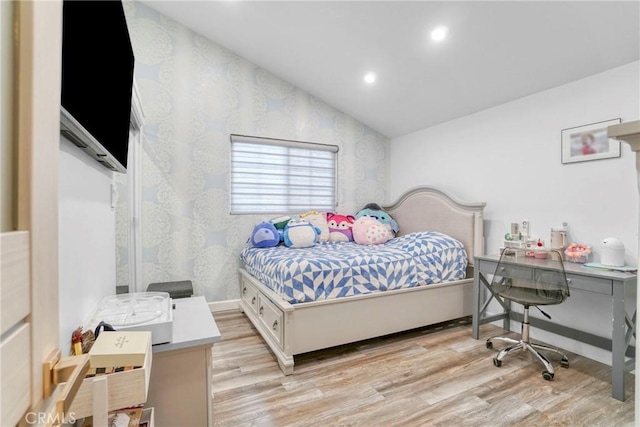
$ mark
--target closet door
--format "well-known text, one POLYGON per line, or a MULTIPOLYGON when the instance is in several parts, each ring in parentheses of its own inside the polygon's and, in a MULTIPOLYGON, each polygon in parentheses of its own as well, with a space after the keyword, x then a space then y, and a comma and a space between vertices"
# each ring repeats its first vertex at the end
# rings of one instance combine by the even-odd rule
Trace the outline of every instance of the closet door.
POLYGON ((1 384, 0 425, 50 425, 57 421, 49 414, 54 398, 45 398, 43 391, 43 361, 57 349, 59 341, 58 301, 58 170, 62 19, 62 1, 43 1, 0 2, 0 26, 2 45, 2 76, 0 117, 3 159, 8 152, 12 161, 3 164, 1 181, 10 185, 3 185, 2 209, 0 307, 0 336, 1 384))
POLYGON ((0 425, 14 425, 23 417, 31 403, 31 388, 30 365, 31 346, 30 342, 32 328, 28 318, 30 314, 30 287, 29 232, 3 232, 0 236, 1 259, 0 312, 0 330, 2 337, 0 344, 0 353, 1 367, 0 376, 2 389, 0 393, 1 398, 0 425))
POLYGON ((12 425, 19 421, 30 405, 31 386, 30 381, 30 344, 31 330, 29 324, 26 320, 30 312, 30 286, 29 235, 28 231, 16 232, 16 208, 17 178, 15 160, 18 149, 15 136, 17 116, 13 108, 16 97, 12 83, 15 77, 15 52, 13 40, 13 32, 16 9, 13 2, 0 2, 0 51, 2 55, 0 63, 0 125, 2 153, 0 170, 3 174, 0 178, 2 200, 0 246, 0 374, 2 390, 0 394, 1 401, 0 414, 0 425, 12 425))

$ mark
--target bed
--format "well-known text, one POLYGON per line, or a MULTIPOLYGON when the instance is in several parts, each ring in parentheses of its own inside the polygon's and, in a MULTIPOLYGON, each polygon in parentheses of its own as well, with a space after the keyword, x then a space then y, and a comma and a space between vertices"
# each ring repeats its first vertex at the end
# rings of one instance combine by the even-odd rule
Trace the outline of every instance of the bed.
POLYGON ((438 323, 472 314, 473 257, 484 253, 482 212, 486 203, 462 203, 434 187, 417 187, 406 192, 392 205, 383 207, 401 226, 396 238, 384 244, 371 246, 341 243, 317 245, 308 249, 277 248, 246 250, 241 254, 244 266, 239 269, 241 298, 240 307, 259 332, 276 357, 285 376, 293 373, 295 355, 438 323), (438 268, 428 267, 433 260, 437 261, 438 268), (319 253, 322 260, 315 262, 314 257, 319 253), (313 271, 305 270, 310 263, 313 271), (294 266, 297 274, 290 274, 294 266))

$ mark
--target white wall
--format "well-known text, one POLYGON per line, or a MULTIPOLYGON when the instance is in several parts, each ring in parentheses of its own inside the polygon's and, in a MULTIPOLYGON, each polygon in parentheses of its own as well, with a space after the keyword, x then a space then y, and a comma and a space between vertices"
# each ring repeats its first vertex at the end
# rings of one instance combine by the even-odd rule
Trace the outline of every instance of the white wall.
MULTIPOLYGON (((637 265, 638 247, 638 196, 634 157, 627 144, 622 144, 622 158, 608 159, 562 165, 560 157, 560 142, 562 129, 618 118, 625 122, 640 118, 640 62, 635 62, 600 74, 407 135, 393 139, 391 143, 390 194, 394 199, 406 189, 418 185, 432 185, 443 189, 464 201, 486 201, 485 220, 486 253, 496 253, 511 222, 518 222, 526 218, 531 222, 531 234, 549 241, 549 229, 568 221, 571 241, 595 245, 594 260, 599 260, 598 245, 603 238, 613 236, 620 238, 626 247, 626 264, 637 265)), ((575 292, 566 303, 548 310, 555 321, 583 327, 593 333, 610 336, 611 314, 608 301, 575 292)), ((565 348, 607 362, 609 354, 578 343, 567 345, 564 339, 559 340, 534 331, 534 336, 565 348)))
POLYGON ((639 62, 604 73, 392 140, 390 191, 393 198, 409 187, 427 184, 445 189, 463 200, 487 202, 485 216, 487 252, 495 252, 512 223, 528 218, 531 224, 531 233, 548 241, 550 228, 568 221, 571 237, 581 243, 598 244, 604 237, 615 236, 622 239, 627 249, 626 263, 635 265, 637 256, 637 224, 638 208, 634 157, 627 144, 622 144, 622 157, 562 165, 560 159, 560 138, 562 129, 617 118, 630 122, 639 118, 639 62))
POLYGON ((71 332, 86 321, 99 300, 103 296, 115 294, 116 285, 115 234, 115 211, 111 206, 111 188, 113 172, 105 168, 89 157, 73 144, 61 136, 59 163, 59 237, 60 346, 64 356, 69 353, 71 332))

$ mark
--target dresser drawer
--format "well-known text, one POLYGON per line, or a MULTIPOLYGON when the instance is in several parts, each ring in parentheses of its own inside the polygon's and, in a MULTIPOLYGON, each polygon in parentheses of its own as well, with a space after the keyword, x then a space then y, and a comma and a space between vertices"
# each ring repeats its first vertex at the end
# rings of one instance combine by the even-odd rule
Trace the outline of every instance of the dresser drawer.
POLYGON ((476 264, 474 265, 474 269, 477 269, 479 273, 488 274, 493 274, 495 271, 497 265, 497 261, 493 261, 481 260, 476 259, 476 264))
POLYGON ((579 275, 567 274, 567 278, 571 281, 569 283, 570 289, 576 289, 593 292, 606 295, 613 295, 613 284, 611 280, 589 277, 579 275))
POLYGON ((504 277, 524 279, 532 279, 533 272, 532 268, 515 265, 507 264, 503 264, 495 273, 496 275, 504 277))
POLYGON ((246 279, 242 278, 241 285, 241 298, 245 301, 246 305, 250 306, 253 312, 256 313, 258 312, 258 292, 256 288, 246 279))
POLYGON ((276 341, 279 346, 282 347, 283 331, 283 314, 268 298, 261 294, 259 294, 259 301, 258 314, 260 322, 264 324, 265 328, 276 341))

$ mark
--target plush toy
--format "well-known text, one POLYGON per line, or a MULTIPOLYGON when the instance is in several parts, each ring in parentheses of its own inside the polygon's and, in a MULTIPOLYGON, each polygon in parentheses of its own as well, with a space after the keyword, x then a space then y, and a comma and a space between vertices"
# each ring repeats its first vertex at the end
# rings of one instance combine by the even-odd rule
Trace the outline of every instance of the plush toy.
POLYGON ((292 218, 285 227, 284 232, 284 243, 287 247, 298 248, 304 248, 314 246, 317 242, 318 235, 320 234, 320 230, 305 220, 300 218, 292 218))
POLYGON ((392 232, 394 237, 399 230, 399 226, 397 222, 386 212, 378 205, 375 203, 369 203, 361 210, 356 214, 356 219, 366 216, 371 217, 377 219, 381 223, 386 225, 392 232))
POLYGON ((328 241, 330 234, 327 221, 327 216, 326 212, 309 211, 300 215, 300 218, 303 218, 316 227, 320 229, 321 233, 318 237, 318 241, 321 242, 328 241))
POLYGON ((383 244, 395 236, 387 225, 383 224, 375 218, 367 216, 363 216, 355 221, 352 228, 354 241, 359 244, 366 245, 383 244))
POLYGON ((355 220, 354 215, 343 215, 330 212, 326 212, 329 231, 330 232, 329 241, 340 242, 346 242, 353 241, 352 227, 355 220))
POLYGON ((278 231, 275 227, 271 222, 266 221, 258 224, 254 227, 253 231, 249 240, 251 246, 259 248, 272 247, 277 246, 280 241, 280 235, 278 231))
POLYGON ((277 217, 270 219, 270 222, 274 225, 276 229, 280 230, 284 230, 285 227, 287 223, 291 220, 291 216, 279 216, 281 217, 277 217))

